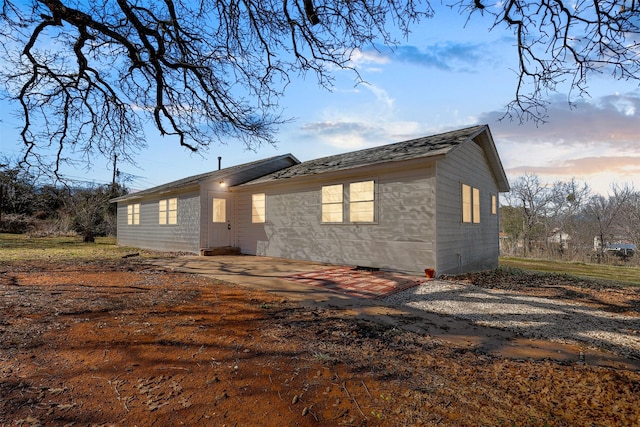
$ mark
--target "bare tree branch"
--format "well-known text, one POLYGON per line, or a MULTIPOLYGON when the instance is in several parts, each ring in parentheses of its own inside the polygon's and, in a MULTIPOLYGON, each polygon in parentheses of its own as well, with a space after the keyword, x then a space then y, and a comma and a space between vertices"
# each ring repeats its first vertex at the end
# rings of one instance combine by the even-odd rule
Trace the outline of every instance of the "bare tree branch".
POLYGON ((11 65, 3 70, 7 91, 20 104, 23 123, 24 163, 45 164, 44 151, 57 147, 52 171, 57 175, 62 164, 76 153, 83 153, 87 165, 91 165, 97 155, 131 161, 135 153, 144 146, 143 123, 150 120, 161 135, 176 137, 183 146, 196 151, 217 143, 238 140, 250 149, 273 142, 277 126, 286 121, 280 114, 278 101, 293 74, 313 72, 322 86, 330 87, 333 82, 327 65, 348 68, 351 52, 380 39, 390 43, 395 42, 384 25, 390 12, 397 26, 406 32, 410 25, 431 14, 430 8, 413 2, 349 0, 315 3, 311 0, 195 0, 100 0, 90 3, 71 0, 32 0, 31 3, 3 0, 0 23, 11 32, 2 46, 11 65))
POLYGON ((616 79, 640 81, 640 58, 637 53, 640 46, 640 11, 635 1, 603 0, 582 0, 569 4, 559 0, 511 0, 493 5, 480 0, 462 0, 456 4, 462 12, 472 14, 478 11, 494 16, 494 28, 505 26, 512 30, 517 40, 516 48, 519 60, 515 98, 507 107, 506 117, 516 117, 522 120, 544 121, 546 117, 546 96, 561 84, 569 85, 569 102, 578 97, 588 96, 588 79, 591 74, 609 73, 616 79))
MULTIPOLYGON (((46 152, 55 151, 51 169, 57 175, 62 164, 82 153, 84 163, 91 165, 98 156, 132 161, 134 155, 145 146, 144 123, 151 123, 160 134, 177 139, 181 145, 196 152, 216 143, 238 141, 250 149, 273 143, 277 127, 285 122, 278 103, 292 77, 312 73, 323 88, 333 86, 332 68, 352 69, 352 53, 381 43, 396 45, 395 33, 408 34, 415 24, 434 13, 428 0, 99 0, 88 2, 76 0, 1 0, 0 23, 5 34, 1 45, 6 66, 0 71, 6 91, 20 105, 24 161, 28 164, 47 164, 46 152)), ((454 0, 461 13, 493 17, 492 28, 505 27, 513 32, 519 59, 513 100, 507 107, 505 116, 525 120, 545 121, 548 94, 564 84, 573 88, 570 98, 588 95, 588 77, 594 73, 610 73, 618 79, 640 80, 638 45, 640 14, 635 0, 582 0, 569 4, 559 0, 511 0, 489 5, 483 0, 454 0)))

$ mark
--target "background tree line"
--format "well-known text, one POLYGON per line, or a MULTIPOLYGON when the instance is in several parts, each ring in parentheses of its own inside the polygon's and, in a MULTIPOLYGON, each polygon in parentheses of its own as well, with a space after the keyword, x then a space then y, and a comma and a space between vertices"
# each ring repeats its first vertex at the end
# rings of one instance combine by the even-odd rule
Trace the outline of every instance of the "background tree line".
POLYGON ((501 255, 508 255, 599 262, 617 262, 622 261, 639 264, 639 254, 614 249, 622 245, 640 245, 640 193, 628 184, 613 185, 606 196, 593 193, 587 184, 580 184, 574 179, 568 182, 559 181, 551 183, 542 182, 537 175, 528 174, 518 178, 511 183, 511 191, 502 196, 501 217, 501 255))
MULTIPOLYGON (((640 264, 640 257, 637 252, 633 255, 606 249, 617 243, 640 245, 640 192, 627 185, 612 186, 607 196, 593 193, 587 184, 581 184, 576 181, 545 183, 538 176, 527 174, 511 182, 511 191, 502 196, 501 215, 501 251, 503 255, 559 259, 594 262, 623 262, 640 264)), ((80 234, 85 241, 93 241, 95 236, 116 235, 116 205, 108 203, 110 199, 126 194, 128 190, 119 183, 100 185, 93 184, 56 186, 49 184, 40 184, 38 178, 24 169, 6 162, 0 165, 0 232, 45 235, 80 234)))
POLYGON ((36 176, 17 166, 13 167, 6 163, 0 165, 0 232, 9 233, 29 233, 35 235, 57 235, 80 234, 86 242, 93 242, 96 236, 116 235, 116 205, 108 203, 110 199, 127 193, 126 188, 116 182, 106 185, 84 184, 57 186, 49 184, 40 184, 36 176))

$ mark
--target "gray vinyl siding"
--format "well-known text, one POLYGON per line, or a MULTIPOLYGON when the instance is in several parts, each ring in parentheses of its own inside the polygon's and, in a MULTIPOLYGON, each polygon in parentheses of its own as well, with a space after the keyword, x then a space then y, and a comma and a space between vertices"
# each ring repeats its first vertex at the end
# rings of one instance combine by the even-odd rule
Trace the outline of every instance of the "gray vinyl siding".
POLYGON ((491 215, 491 195, 498 195, 497 184, 490 169, 484 152, 479 145, 471 143, 461 146, 447 155, 445 159, 438 162, 437 169, 437 196, 438 200, 436 230, 437 250, 437 274, 452 274, 497 268, 499 245, 498 215, 491 215), (480 190, 480 224, 462 223, 462 183, 480 190))
POLYGON ((195 253, 199 253, 200 205, 200 198, 198 192, 193 192, 186 194, 164 194, 160 197, 122 202, 118 202, 117 226, 118 230, 118 245, 163 251, 175 251, 195 253), (159 214, 158 202, 162 199, 168 199, 178 197, 178 225, 160 225, 158 220, 159 214), (140 225, 127 225, 127 205, 140 202, 140 225))
POLYGON ((234 173, 203 181, 200 185, 200 196, 202 201, 200 213, 199 247, 202 248, 210 247, 209 243, 208 228, 210 224, 212 213, 209 204, 209 192, 217 193, 217 197, 228 197, 228 201, 231 205, 231 214, 228 219, 231 223, 232 230, 231 244, 236 245, 238 231, 236 221, 237 216, 235 210, 234 195, 230 193, 230 188, 278 170, 291 166, 295 162, 289 157, 275 158, 261 163, 257 163, 250 168, 238 171, 234 171, 234 173))
MULTIPOLYGON (((375 267, 383 269, 422 273, 425 268, 433 268, 435 264, 434 237, 435 215, 435 169, 432 162, 426 162, 422 167, 403 171, 394 171, 376 175, 375 169, 363 170, 348 176, 339 177, 331 174, 317 176, 314 181, 296 180, 285 185, 255 186, 241 189, 237 194, 237 212, 239 216, 239 244, 243 253, 284 258, 318 261, 336 264, 375 267), (321 186, 326 185, 371 180, 376 181, 376 222, 372 224, 321 224, 321 186), (266 224, 251 224, 251 194, 266 193, 266 224)), ((348 205, 345 203, 345 220, 347 216, 348 205)))
MULTIPOLYGON (((208 246, 208 229, 211 211, 208 201, 208 192, 213 191, 220 194, 229 194, 229 188, 290 166, 299 162, 290 155, 284 155, 186 178, 136 193, 114 199, 118 204, 118 244, 157 250, 199 253, 200 249, 208 246), (158 225, 158 200, 179 197, 178 225, 158 225), (140 225, 133 226, 127 225, 127 205, 141 203, 140 225)), ((232 221, 236 218, 232 211, 231 216, 232 221)), ((230 206, 234 206, 232 198, 230 206)), ((234 234, 236 229, 232 228, 234 234)))
POLYGON ((200 199, 200 205, 199 228, 198 232, 199 240, 199 248, 204 248, 208 247, 208 224, 210 220, 210 216, 211 214, 210 209, 211 209, 208 205, 208 192, 206 186, 202 185, 200 189, 199 195, 200 199))
POLYGON ((498 215, 491 215, 491 196, 510 189, 487 126, 476 126, 457 131, 300 163, 291 155, 279 156, 190 177, 114 199, 118 204, 118 242, 122 245, 159 250, 199 253, 200 249, 222 243, 240 246, 242 253, 283 258, 318 261, 336 264, 363 266, 422 274, 425 268, 434 268, 437 275, 496 268, 499 254, 498 215), (374 179, 376 186, 374 223, 348 224, 348 197, 343 204, 345 224, 323 224, 321 220, 321 191, 323 185, 343 184, 346 190, 350 183, 374 179), (480 224, 462 222, 462 183, 480 190, 480 224), (178 225, 158 225, 158 200, 178 197, 178 225), (256 224, 251 223, 251 194, 266 194, 266 223, 256 224), (225 228, 218 228, 218 221, 212 226, 211 197, 224 197, 227 201, 227 222, 225 228), (127 205, 141 203, 139 225, 127 225, 127 205))

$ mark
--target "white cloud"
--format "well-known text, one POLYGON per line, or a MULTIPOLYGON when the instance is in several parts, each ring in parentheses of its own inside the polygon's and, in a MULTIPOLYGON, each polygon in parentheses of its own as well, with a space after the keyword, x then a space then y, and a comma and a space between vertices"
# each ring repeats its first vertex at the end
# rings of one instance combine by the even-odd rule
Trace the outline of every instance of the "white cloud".
POLYGON ((626 95, 611 95, 602 97, 592 102, 583 101, 576 104, 574 108, 570 108, 565 98, 560 97, 553 99, 548 109, 548 122, 543 124, 528 122, 521 124, 516 120, 499 120, 504 115, 504 111, 495 111, 482 114, 478 117, 478 121, 491 124, 493 134, 517 143, 548 142, 580 148, 593 144, 610 147, 640 150, 638 139, 640 132, 640 121, 636 114, 640 101, 640 97, 636 93, 626 95))
POLYGON ((367 89, 375 96, 376 102, 373 106, 374 110, 378 110, 380 114, 387 115, 391 115, 394 113, 394 109, 395 99, 391 97, 387 91, 381 88, 371 84, 366 84, 363 86, 367 89))
POLYGON ((347 102, 326 108, 318 114, 318 120, 306 122, 299 128, 305 140, 326 147, 318 152, 321 155, 332 153, 337 149, 341 152, 366 148, 405 140, 433 133, 437 133, 437 129, 429 129, 427 123, 409 120, 399 117, 396 107, 396 99, 390 95, 386 89, 373 84, 361 84, 359 93, 349 93, 349 102, 357 98, 357 103, 347 102))
POLYGON ((491 112, 480 115, 477 120, 490 125, 506 170, 511 179, 526 173, 533 173, 549 180, 568 180, 575 177, 588 183, 596 191, 605 193, 613 182, 630 184, 640 187, 640 122, 637 112, 640 105, 640 96, 633 94, 613 94, 588 102, 579 102, 576 108, 570 109, 565 99, 555 98, 549 106, 549 122, 544 124, 525 123, 520 125, 517 121, 498 121, 503 112, 491 112))
POLYGON ((355 48, 351 55, 351 61, 355 67, 359 67, 365 65, 372 64, 383 65, 389 63, 390 61, 389 57, 375 50, 371 50, 363 51, 355 48))

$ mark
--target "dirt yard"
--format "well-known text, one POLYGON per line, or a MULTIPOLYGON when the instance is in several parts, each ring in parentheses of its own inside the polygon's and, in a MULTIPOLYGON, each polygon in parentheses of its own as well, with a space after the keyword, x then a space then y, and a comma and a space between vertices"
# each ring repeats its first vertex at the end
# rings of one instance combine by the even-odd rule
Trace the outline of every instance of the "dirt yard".
MULTIPOLYGON (((596 367, 576 362, 506 358, 483 353, 435 338, 348 317, 342 310, 305 308, 276 296, 190 274, 162 271, 132 259, 74 265, 46 261, 0 267, 0 425, 42 426, 107 425, 202 425, 221 426, 390 425, 452 425, 456 426, 503 425, 535 426, 592 425, 640 425, 640 373, 632 370, 596 367)), ((601 288, 597 299, 605 299, 612 309, 637 315, 639 298, 601 288)), ((530 282, 522 292, 533 292, 536 284, 530 282)))

